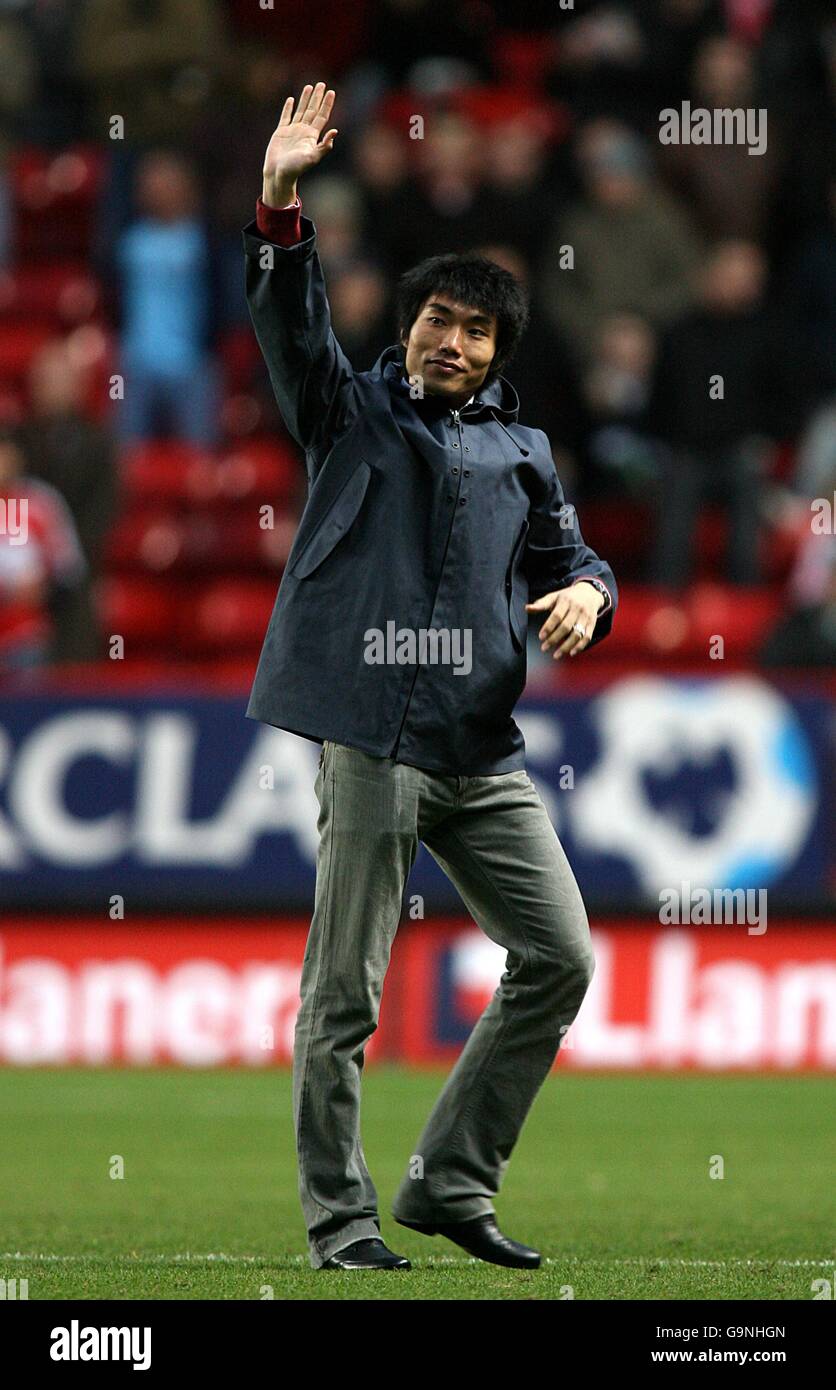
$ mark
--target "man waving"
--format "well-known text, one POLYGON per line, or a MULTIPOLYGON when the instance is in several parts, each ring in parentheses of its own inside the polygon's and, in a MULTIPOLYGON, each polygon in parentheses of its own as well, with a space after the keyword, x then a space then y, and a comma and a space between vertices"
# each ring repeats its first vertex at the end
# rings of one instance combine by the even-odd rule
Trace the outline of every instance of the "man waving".
POLYGON ((518 424, 519 397, 501 373, 525 331, 529 310, 522 286, 507 270, 476 254, 433 256, 406 272, 397 285, 398 338, 368 371, 354 371, 334 336, 313 223, 302 213, 297 180, 330 152, 338 131, 328 125, 336 94, 321 82, 286 100, 266 153, 256 218, 243 229, 249 310, 285 423, 305 454, 309 493, 267 632, 246 714, 323 744, 315 787, 320 807, 315 907, 304 959, 294 1053, 293 1091, 300 1192, 313 1268, 410 1268, 381 1240, 377 1196, 359 1138, 360 1088, 365 1046, 374 1031, 407 877, 422 842, 454 884, 474 921, 509 953, 502 981, 455 1065, 409 1158, 392 1210, 398 1223, 429 1235, 442 1234, 478 1258, 506 1266, 537 1267, 540 1254, 498 1230, 493 1202, 524 1121, 586 992, 594 966, 587 915, 570 865, 525 767, 524 741, 512 713, 525 684, 528 613, 537 614, 542 649, 557 659, 576 655, 609 633, 618 596, 611 569, 583 541, 573 508, 566 504, 545 433, 518 424))

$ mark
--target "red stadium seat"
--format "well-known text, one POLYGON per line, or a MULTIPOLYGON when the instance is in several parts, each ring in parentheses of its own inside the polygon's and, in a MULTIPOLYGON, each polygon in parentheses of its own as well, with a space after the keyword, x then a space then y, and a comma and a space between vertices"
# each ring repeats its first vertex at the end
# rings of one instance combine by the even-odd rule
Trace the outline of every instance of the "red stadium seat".
POLYGON ((655 588, 629 585, 622 591, 612 632, 601 651, 609 657, 630 657, 639 660, 665 660, 672 657, 705 665, 709 658, 711 640, 718 635, 724 639, 724 659, 732 658, 737 662, 750 662, 781 608, 781 596, 765 589, 697 582, 682 595, 655 588))
POLYGON ((730 586, 717 584, 697 584, 689 592, 688 604, 694 643, 703 652, 708 653, 711 639, 718 635, 724 639, 725 653, 752 659, 776 620, 783 606, 781 595, 759 587, 730 586))
POLYGON ((455 107, 469 117, 484 131, 489 131, 493 124, 520 120, 529 125, 548 141, 563 141, 571 128, 571 117, 566 107, 540 94, 537 90, 553 41, 550 36, 526 36, 505 34, 497 43, 495 51, 508 80, 490 85, 475 85, 461 90, 454 99, 455 107))
POLYGON ((211 546, 208 550, 195 541, 193 552, 195 557, 202 556, 203 562, 196 559, 202 569, 210 567, 230 573, 257 572, 275 575, 285 564, 297 523, 284 513, 274 514, 272 530, 262 527, 259 506, 253 501, 224 511, 190 516, 186 524, 187 554, 193 553, 189 540, 191 526, 202 536, 212 534, 211 546))
POLYGON ((283 512, 276 514, 270 529, 261 527, 259 509, 253 502, 243 506, 186 511, 176 506, 142 506, 124 513, 110 534, 106 559, 112 570, 151 573, 205 574, 256 571, 269 576, 274 586, 289 553, 297 525, 296 517, 283 512))
POLYGON ((108 536, 105 559, 110 568, 118 570, 135 570, 156 573, 166 572, 175 567, 183 555, 185 543, 184 530, 181 518, 172 511, 160 507, 124 513, 108 536))
POLYGON ((619 607, 606 646, 610 656, 643 656, 675 652, 681 654, 687 644, 690 624, 685 607, 681 599, 668 597, 655 589, 629 584, 620 592, 619 607))
POLYGON ((269 441, 251 441, 237 446, 221 456, 219 463, 220 483, 220 495, 224 498, 239 500, 251 499, 274 505, 279 501, 291 501, 296 497, 304 478, 303 469, 296 456, 288 447, 269 441))
MULTIPOLYGON (((530 104, 532 96, 542 90, 543 84, 554 57, 554 38, 552 32, 530 33, 514 30, 501 30, 494 39, 492 56, 496 69, 512 91, 516 88, 524 99, 530 104)), ((500 92, 506 92, 507 88, 500 88, 500 92)))
POLYGON ((223 579, 205 587, 189 601, 182 605, 179 616, 180 649, 196 654, 201 653, 222 656, 234 650, 258 653, 275 603, 276 581, 240 580, 223 579))
POLYGON ((724 511, 714 505, 704 505, 699 513, 693 545, 694 565, 696 575, 703 578, 712 579, 722 574, 728 530, 728 520, 724 511))
POLYGON ((30 146, 13 151, 9 163, 13 191, 17 205, 22 208, 40 211, 49 206, 79 204, 86 206, 93 202, 100 187, 107 152, 92 146, 78 146, 57 151, 30 146))
POLYGON ((0 274, 0 316, 5 322, 42 319, 54 325, 57 331, 89 321, 101 308, 101 291, 98 283, 85 266, 75 263, 57 263, 52 265, 27 266, 0 274))
POLYGON ((107 156, 106 151, 87 146, 77 146, 60 151, 50 151, 31 147, 13 152, 9 162, 12 193, 17 218, 16 243, 18 261, 66 259, 73 256, 84 258, 89 254, 95 215, 95 206, 107 156), (56 237, 56 218, 60 218, 60 237, 56 237))
POLYGON ((32 360, 55 335, 54 329, 47 325, 34 323, 0 324, 0 382, 5 387, 23 387, 27 377, 32 360))
POLYGON ((198 502, 204 503, 217 495, 220 483, 217 462, 206 450, 184 442, 163 440, 148 442, 133 446, 123 451, 121 462, 121 479, 127 498, 142 503, 161 501, 173 501, 185 504, 198 502))
POLYGON ((251 383, 253 372, 260 369, 263 359, 256 339, 251 327, 240 327, 226 332, 220 342, 219 353, 223 366, 228 391, 244 391, 251 383))
POLYGON ((101 583, 98 595, 99 618, 104 636, 119 635, 125 638, 126 648, 134 644, 157 647, 169 645, 176 625, 178 601, 169 581, 156 581, 134 576, 128 577, 112 576, 101 583))
POLYGON ((597 498, 586 501, 578 509, 584 540, 600 555, 619 560, 621 572, 640 575, 646 572, 647 558, 653 543, 655 520, 653 506, 628 499, 597 498))

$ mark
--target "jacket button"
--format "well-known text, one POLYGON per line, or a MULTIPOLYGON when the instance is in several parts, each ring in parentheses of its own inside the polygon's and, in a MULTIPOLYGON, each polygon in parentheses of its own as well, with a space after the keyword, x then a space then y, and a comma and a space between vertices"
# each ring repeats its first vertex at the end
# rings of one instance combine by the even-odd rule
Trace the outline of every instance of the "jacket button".
POLYGON ((471 476, 471 470, 465 469, 463 473, 463 477, 467 477, 471 476))
POLYGON ((466 452, 470 452, 470 447, 468 446, 464 446, 464 451, 466 452))
POLYGON ((462 506, 466 505, 466 499, 464 498, 460 498, 459 501, 459 505, 462 506))
POLYGON ((452 446, 452 448, 456 449, 459 447, 458 443, 453 443, 452 446))
POLYGON ((450 470, 453 475, 458 475, 459 471, 458 467, 454 467, 450 470))

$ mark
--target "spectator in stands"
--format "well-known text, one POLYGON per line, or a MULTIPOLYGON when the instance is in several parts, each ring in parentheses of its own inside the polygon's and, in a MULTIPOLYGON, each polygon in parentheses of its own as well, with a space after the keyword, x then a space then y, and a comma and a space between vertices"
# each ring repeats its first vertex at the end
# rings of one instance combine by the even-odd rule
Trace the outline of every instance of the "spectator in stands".
POLYGON ((441 56, 465 62, 484 78, 490 76, 489 41, 493 28, 490 8, 477 7, 459 0, 379 0, 372 8, 366 51, 380 68, 388 83, 402 85, 415 64, 441 56))
POLYGON ((388 346, 394 335, 390 327, 387 282, 380 268, 371 261, 359 260, 343 266, 336 274, 329 273, 328 285, 333 329, 342 348, 354 368, 361 371, 369 370, 383 350, 388 346))
POLYGON ((343 72, 349 64, 370 50, 366 30, 367 12, 378 0, 354 0, 348 5, 345 0, 319 0, 314 11, 309 0, 224 0, 224 6, 236 33, 281 53, 300 57, 306 67, 314 56, 322 69, 336 74, 343 72))
POLYGON ((547 178, 549 113, 540 107, 532 106, 493 123, 489 128, 485 166, 486 185, 482 196, 494 229, 522 255, 529 266, 540 266, 550 231, 560 208, 559 198, 552 181, 547 178), (538 208, 538 216, 530 215, 533 206, 538 208))
POLYGON ((88 370, 80 365, 68 342, 58 339, 42 349, 32 362, 29 380, 31 414, 21 432, 31 475, 54 487, 68 505, 86 563, 86 574, 78 584, 64 591, 54 609, 56 627, 53 650, 54 660, 92 660, 101 655, 101 637, 95 612, 93 587, 101 571, 103 545, 116 513, 117 477, 115 450, 108 430, 88 417, 84 408, 89 386, 88 370))
POLYGON ((0 16, 0 271, 8 268, 14 259, 12 197, 8 173, 9 157, 24 128, 26 114, 33 100, 37 79, 35 57, 30 40, 20 16, 4 14, 0 16))
POLYGON ((388 262, 398 274, 426 254, 471 250, 478 244, 494 240, 500 228, 503 242, 530 263, 542 257, 555 201, 545 181, 546 121, 536 108, 497 123, 494 129, 477 121, 463 111, 441 104, 427 112, 422 138, 406 142, 414 164, 412 180, 377 211, 373 235, 382 237, 388 262), (536 203, 539 216, 532 217, 531 208, 536 203))
POLYGON ((797 448, 795 468, 790 482, 796 496, 807 500, 827 495, 833 485, 831 481, 836 475, 836 392, 826 402, 819 407, 808 420, 797 448))
POLYGON ((786 293, 787 311, 792 318, 805 348, 805 372, 808 376, 811 408, 836 395, 836 175, 830 180, 829 193, 819 225, 804 238, 789 266, 786 293))
POLYGON ((373 245, 390 273, 394 273, 396 256, 390 244, 388 232, 397 220, 397 209, 408 188, 408 159, 407 142, 393 125, 381 119, 372 119, 350 144, 352 171, 363 201, 363 241, 373 245))
POLYGON ((252 330, 240 268, 240 215, 250 196, 250 175, 253 162, 262 152, 265 134, 275 123, 276 106, 292 79, 289 57, 260 43, 256 46, 238 46, 222 77, 223 84, 217 99, 201 124, 190 147, 203 179, 213 235, 217 239, 219 271, 222 278, 221 331, 243 327, 252 330))
POLYGON ((703 497, 724 498, 730 510, 726 573, 731 583, 750 584, 759 580, 757 549, 761 492, 770 461, 770 447, 797 428, 798 400, 790 361, 795 350, 786 330, 763 305, 766 260, 758 247, 748 242, 724 242, 712 252, 704 267, 699 305, 671 328, 660 344, 650 410, 652 427, 669 449, 663 457, 655 578, 660 584, 684 586, 690 574, 693 533, 703 497))
POLYGON ((648 415, 651 381, 656 349, 655 337, 648 324, 638 316, 618 315, 604 321, 597 337, 595 352, 582 383, 589 424, 587 455, 596 484, 605 491, 630 492, 645 497, 649 486, 655 485, 659 471, 658 448, 650 433, 648 415))
MULTIPOLYGON (((686 202, 700 232, 710 244, 722 239, 742 239, 763 243, 769 224, 780 167, 782 140, 776 111, 768 109, 766 147, 761 154, 751 155, 747 143, 687 143, 660 145, 660 165, 675 192, 686 202)), ((751 47, 738 38, 716 35, 706 40, 698 51, 693 71, 693 87, 689 97, 693 108, 708 109, 766 108, 766 100, 757 92, 755 60, 751 47)))
MULTIPOLYGON (((577 462, 581 452, 586 422, 580 403, 579 385, 571 356, 562 337, 542 312, 536 298, 532 297, 527 331, 506 374, 520 394, 522 406, 532 425, 548 434, 556 467, 563 484, 581 495, 583 479, 578 477, 577 462)), ((473 249, 511 272, 527 289, 531 282, 530 268, 524 257, 507 244, 479 244, 473 249)))
POLYGON ((213 277, 208 237, 198 214, 198 191, 190 165, 176 153, 157 152, 146 156, 140 164, 138 194, 142 215, 126 230, 117 249, 122 325, 120 348, 125 398, 116 404, 115 423, 123 443, 141 441, 155 436, 157 406, 166 407, 169 431, 177 437, 208 448, 217 443, 219 411, 219 372, 208 347, 213 327, 213 277))
POLYGON ((214 0, 77 0, 77 21, 73 44, 73 68, 84 93, 87 116, 86 138, 107 151, 107 173, 103 189, 96 238, 96 257, 100 274, 112 274, 111 253, 132 215, 131 197, 141 159, 162 145, 190 154, 198 132, 218 99, 218 76, 230 58, 225 40, 225 7, 214 0), (114 118, 122 118, 124 129, 114 128, 114 118))
POLYGON ((76 72, 90 93, 89 138, 101 143, 111 139, 111 123, 116 115, 125 119, 124 140, 133 147, 173 141, 186 144, 207 111, 215 74, 224 62, 225 45, 224 7, 213 0, 79 0, 74 49, 76 72))
POLYGON ((84 129, 84 92, 76 74, 73 46, 81 6, 78 0, 13 0, 28 38, 34 60, 35 74, 34 89, 24 117, 24 139, 29 143, 57 151, 77 142, 84 129))
POLYGON ((834 166, 834 110, 836 106, 836 28, 832 14, 832 0, 817 0, 819 11, 818 20, 811 12, 812 2, 800 7, 788 0, 781 9, 773 40, 760 55, 767 80, 771 75, 769 113, 777 106, 780 115, 784 156, 781 180, 773 205, 768 246, 773 265, 784 269, 798 242, 820 231, 827 207, 834 166))
POLYGON ((306 196, 306 212, 317 228, 317 238, 321 260, 328 273, 339 273, 353 264, 363 255, 363 207, 360 193, 349 179, 335 174, 328 174, 312 179, 306 196))
POLYGON ((824 511, 808 511, 806 533, 795 562, 788 586, 788 610, 767 638, 760 651, 760 662, 767 666, 813 666, 833 669, 836 664, 836 534, 834 530, 833 501, 836 497, 836 465, 830 474, 824 496, 820 501, 826 503, 824 511))
POLYGON ((479 217, 477 197, 483 178, 482 137, 474 122, 453 110, 435 109, 427 112, 422 138, 410 141, 410 153, 414 162, 413 178, 390 211, 382 230, 385 242, 391 247, 393 262, 398 273, 424 256, 469 248, 477 240, 489 239, 495 230, 484 217, 479 217))
POLYGON ((592 0, 588 4, 555 9, 560 21, 555 33, 555 69, 551 86, 570 106, 581 122, 600 117, 612 117, 634 125, 639 123, 646 102, 645 41, 635 5, 616 0, 592 0))
POLYGON ((52 610, 63 592, 75 588, 85 577, 85 562, 69 509, 55 488, 28 476, 20 432, 9 426, 0 427, 0 672, 21 672, 43 664, 52 657, 53 626, 52 610))
POLYGON ((725 32, 726 17, 715 0, 651 0, 651 4, 642 6, 638 17, 644 31, 644 63, 642 73, 645 94, 652 123, 658 128, 658 114, 661 109, 679 104, 688 88, 698 47, 710 36, 725 32))
POLYGON ((542 283, 545 309, 565 333, 579 365, 588 367, 601 323, 616 314, 636 314, 656 328, 666 325, 691 303, 690 276, 698 261, 699 246, 684 212, 656 184, 645 144, 626 128, 607 120, 589 124, 581 133, 578 156, 588 190, 587 197, 560 221, 547 254, 542 283), (573 265, 566 267, 564 247, 572 247, 573 265))

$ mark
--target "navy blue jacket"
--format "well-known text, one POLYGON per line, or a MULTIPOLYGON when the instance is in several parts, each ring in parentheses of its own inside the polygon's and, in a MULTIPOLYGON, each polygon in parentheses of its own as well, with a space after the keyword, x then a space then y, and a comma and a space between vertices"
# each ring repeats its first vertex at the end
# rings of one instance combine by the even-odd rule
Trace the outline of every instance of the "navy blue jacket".
POLYGON ((520 398, 501 375, 458 412, 436 395, 415 400, 403 372, 402 348, 386 348, 370 371, 354 371, 334 337, 313 222, 301 215, 302 241, 285 248, 263 238, 254 220, 243 229, 247 296, 251 317, 285 424, 305 453, 310 492, 275 600, 246 714, 318 742, 328 740, 450 775, 492 775, 524 768, 524 740, 511 714, 526 680, 527 602, 586 577, 598 577, 609 588, 613 606, 596 623, 593 644, 609 634, 618 595, 611 569, 583 541, 573 509, 566 504, 545 433, 516 424, 520 398), (401 645, 402 665, 394 640, 402 631, 459 630, 459 662, 440 663, 430 636, 421 656, 401 645), (369 659, 375 634, 390 635, 386 659, 380 665, 369 659), (471 642, 470 670, 461 655, 471 642))

